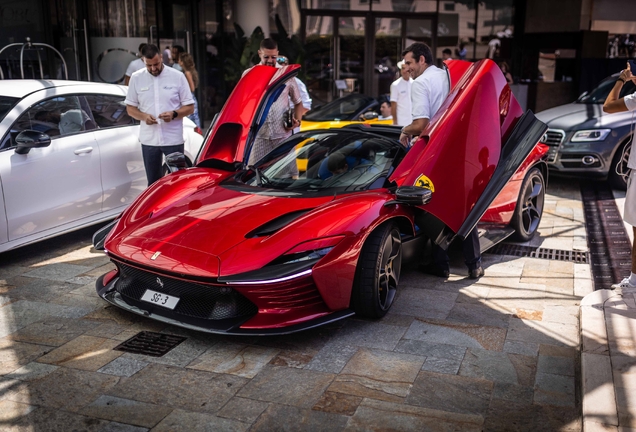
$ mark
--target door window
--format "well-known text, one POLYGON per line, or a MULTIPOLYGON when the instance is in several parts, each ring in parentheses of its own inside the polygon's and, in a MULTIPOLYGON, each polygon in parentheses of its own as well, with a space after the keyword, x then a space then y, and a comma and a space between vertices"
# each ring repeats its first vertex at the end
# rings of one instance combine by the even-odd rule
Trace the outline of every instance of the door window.
POLYGON ((63 95, 41 101, 24 112, 12 126, 9 132, 4 138, 0 149, 9 148, 15 146, 15 137, 24 130, 33 130, 45 133, 53 139, 63 136, 71 135, 94 129, 96 127, 86 101, 83 96, 71 96, 63 95))
POLYGON ((129 116, 126 110, 125 98, 122 96, 92 94, 85 96, 96 124, 100 128, 109 128, 134 125, 139 123, 129 116))

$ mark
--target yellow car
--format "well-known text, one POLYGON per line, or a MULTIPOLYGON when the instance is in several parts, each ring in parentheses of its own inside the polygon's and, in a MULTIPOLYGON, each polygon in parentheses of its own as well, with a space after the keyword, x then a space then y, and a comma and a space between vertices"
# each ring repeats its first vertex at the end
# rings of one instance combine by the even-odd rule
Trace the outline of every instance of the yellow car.
POLYGON ((392 119, 386 119, 380 120, 378 115, 380 104, 375 98, 355 93, 353 93, 335 100, 310 111, 304 116, 301 125, 301 131, 305 131, 326 128, 336 128, 345 126, 351 124, 359 123, 392 124, 392 119))
MULTIPOLYGON (((301 132, 318 129, 340 128, 352 124, 383 124, 392 125, 392 119, 380 119, 378 115, 380 104, 376 99, 365 95, 352 93, 342 98, 337 99, 331 102, 310 111, 303 118, 300 128, 301 132)), ((307 140, 300 142, 296 147, 297 161, 299 172, 306 172, 308 161, 308 156, 303 154, 303 147, 307 144, 307 140)))

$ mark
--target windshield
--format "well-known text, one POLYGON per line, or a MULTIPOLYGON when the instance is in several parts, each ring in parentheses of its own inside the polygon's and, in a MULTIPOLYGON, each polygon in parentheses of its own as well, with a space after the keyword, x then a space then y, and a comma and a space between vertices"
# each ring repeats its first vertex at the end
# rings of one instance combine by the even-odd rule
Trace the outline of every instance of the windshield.
POLYGON ((20 99, 16 98, 8 97, 4 96, 0 96, 0 122, 19 100, 20 99))
POLYGON ((322 121, 345 120, 357 120, 360 113, 366 108, 378 104, 374 98, 355 93, 335 100, 311 111, 302 118, 305 120, 318 122, 322 121))
MULTIPOLYGON (((613 87, 616 81, 616 77, 612 76, 602 81, 597 87, 587 94, 579 98, 576 102, 586 104, 603 104, 613 87)), ((631 81, 627 81, 621 90, 619 98, 621 98, 633 93, 636 89, 636 85, 631 81)))
POLYGON ((234 178, 231 182, 258 188, 266 189, 275 194, 285 193, 291 195, 349 192, 381 188, 385 186, 386 179, 405 154, 405 150, 398 141, 385 138, 371 133, 348 132, 338 131, 313 131, 294 135, 269 154, 252 166, 248 167, 234 178))

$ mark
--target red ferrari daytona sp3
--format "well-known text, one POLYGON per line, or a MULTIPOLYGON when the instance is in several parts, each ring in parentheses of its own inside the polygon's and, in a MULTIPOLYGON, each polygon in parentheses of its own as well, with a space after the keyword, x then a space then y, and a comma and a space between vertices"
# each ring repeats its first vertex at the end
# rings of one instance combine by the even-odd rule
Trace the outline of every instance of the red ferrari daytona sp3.
POLYGON ((454 238, 464 238, 478 224, 483 250, 511 234, 524 241, 534 235, 542 215, 547 170, 543 158, 548 148, 538 143, 547 128, 529 111, 524 114, 496 64, 489 60, 477 62, 448 61, 452 91, 424 133, 409 150, 400 145, 398 127, 358 125, 337 129, 316 130, 295 134, 252 166, 247 163, 258 131, 286 81, 299 72, 296 65, 279 69, 257 65, 239 82, 210 130, 194 167, 176 171, 148 188, 118 219, 95 234, 93 241, 97 249, 104 249, 117 268, 97 279, 97 294, 119 308, 160 321, 207 332, 230 334, 282 334, 303 330, 352 315, 380 318, 390 309, 398 289, 401 267, 408 260, 422 260, 426 244, 430 241, 446 248, 454 238))

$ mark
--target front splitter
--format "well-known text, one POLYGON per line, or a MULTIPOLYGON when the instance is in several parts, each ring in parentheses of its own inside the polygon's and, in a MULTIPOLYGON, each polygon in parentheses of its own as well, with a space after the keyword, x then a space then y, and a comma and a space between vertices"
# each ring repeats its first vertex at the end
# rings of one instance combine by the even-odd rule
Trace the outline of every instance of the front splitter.
POLYGON ((247 317, 238 324, 229 325, 225 328, 211 328, 200 325, 196 325, 181 321, 145 310, 129 304, 123 300, 121 296, 115 289, 115 284, 119 278, 113 278, 107 285, 103 285, 103 280, 104 276, 97 278, 96 285, 97 294, 105 301, 119 308, 135 314, 161 322, 192 330, 208 333, 217 334, 233 335, 256 336, 266 336, 290 334, 306 330, 328 324, 354 315, 356 313, 349 309, 334 312, 328 315, 301 323, 290 326, 278 328, 252 329, 241 329, 239 325, 252 317, 247 317))

